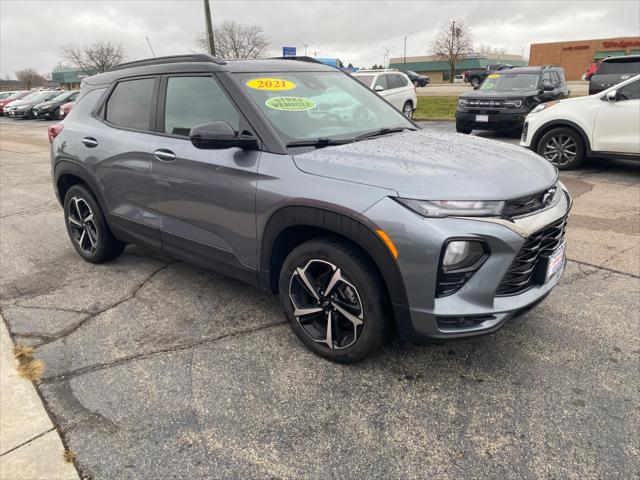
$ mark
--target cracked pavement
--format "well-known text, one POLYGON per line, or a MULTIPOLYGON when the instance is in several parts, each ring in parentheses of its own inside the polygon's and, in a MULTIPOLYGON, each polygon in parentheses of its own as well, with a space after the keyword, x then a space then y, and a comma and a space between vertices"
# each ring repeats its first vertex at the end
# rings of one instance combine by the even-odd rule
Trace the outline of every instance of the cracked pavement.
MULTIPOLYGON (((640 303, 640 163, 590 160, 583 169, 561 175, 576 200, 568 232, 568 268, 560 285, 543 304, 493 335, 432 346, 415 346, 394 340, 374 359, 352 366, 333 365, 314 356, 299 343, 284 322, 276 298, 233 280, 131 245, 115 262, 97 266, 83 262, 70 244, 50 182, 46 122, 0 120, 0 306, 14 341, 36 346, 35 356, 46 364, 39 391, 67 446, 78 454, 76 465, 84 479, 200 478, 630 478, 640 470, 640 303)), ((433 121, 429 128, 453 128, 433 121)))

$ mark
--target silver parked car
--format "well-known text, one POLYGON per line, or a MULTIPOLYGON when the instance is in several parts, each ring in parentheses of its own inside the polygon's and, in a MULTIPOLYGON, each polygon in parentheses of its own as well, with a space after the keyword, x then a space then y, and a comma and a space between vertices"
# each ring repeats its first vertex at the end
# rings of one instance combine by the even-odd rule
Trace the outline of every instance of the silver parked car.
POLYGON ((345 73, 319 63, 288 60, 222 61, 207 54, 152 59, 124 64, 107 73, 85 79, 77 104, 63 123, 50 127, 53 184, 63 206, 68 235, 80 256, 90 262, 104 262, 119 256, 128 242, 157 248, 170 256, 216 270, 279 295, 286 317, 295 333, 308 348, 333 362, 355 362, 376 350, 396 330, 406 339, 448 339, 491 333, 540 302, 557 285, 565 265, 564 229, 572 201, 552 165, 528 150, 480 138, 421 130, 383 99, 345 73))

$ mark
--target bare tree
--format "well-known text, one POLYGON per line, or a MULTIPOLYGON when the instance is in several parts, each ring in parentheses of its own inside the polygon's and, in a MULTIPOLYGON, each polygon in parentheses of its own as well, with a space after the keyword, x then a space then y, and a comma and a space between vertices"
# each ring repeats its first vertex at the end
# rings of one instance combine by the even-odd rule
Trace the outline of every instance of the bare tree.
POLYGON ((449 65, 449 82, 452 83, 455 75, 455 67, 458 60, 463 55, 470 52, 472 48, 471 36, 470 31, 465 24, 459 21, 453 20, 452 21, 441 24, 438 32, 432 46, 433 53, 446 60, 449 65))
POLYGON ((475 52, 481 57, 486 57, 490 55, 504 55, 507 51, 501 47, 493 47, 489 45, 484 44, 480 44, 475 48, 475 52))
MULTIPOLYGON (((231 21, 225 21, 214 28, 214 40, 217 56, 228 59, 249 58, 257 58, 264 55, 269 45, 269 41, 259 25, 246 25, 231 21)), ((196 42, 197 46, 209 52, 209 42, 205 33, 198 35, 196 42)))
POLYGON ((33 87, 37 87, 45 85, 47 83, 47 79, 35 70, 31 68, 27 68, 15 72, 16 79, 24 84, 26 89, 30 89, 33 87))
POLYGON ((63 48, 60 54, 61 59, 68 61, 87 75, 92 75, 105 72, 123 61, 125 53, 121 44, 116 45, 110 42, 97 42, 90 45, 82 47, 73 45, 67 46, 63 48))

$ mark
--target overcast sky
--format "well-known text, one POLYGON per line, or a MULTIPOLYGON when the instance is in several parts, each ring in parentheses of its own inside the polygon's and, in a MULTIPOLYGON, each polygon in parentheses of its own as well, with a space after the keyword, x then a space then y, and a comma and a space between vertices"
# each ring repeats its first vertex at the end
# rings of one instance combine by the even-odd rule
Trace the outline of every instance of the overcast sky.
MULTIPOLYGON (((279 53, 283 45, 297 46, 299 55, 305 52, 300 38, 310 44, 307 54, 341 58, 343 62, 366 67, 383 62, 383 46, 391 49, 390 56, 402 56, 403 36, 411 32, 407 42, 407 56, 426 55, 438 24, 453 19, 464 21, 471 29, 474 42, 504 48, 509 53, 528 55, 529 43, 640 35, 640 2, 636 0, 618 1, 471 1, 311 1, 307 0, 273 1, 211 1, 214 23, 227 19, 262 26, 270 41, 273 54, 279 53)), ((151 56, 144 36, 149 36, 157 56, 195 51, 194 39, 204 28, 202 0, 157 1, 58 1, 0 0, 0 74, 4 77, 21 68, 32 67, 42 73, 49 72, 58 64, 60 48, 71 43, 81 45, 97 41, 110 41, 123 44, 128 61, 151 56)))

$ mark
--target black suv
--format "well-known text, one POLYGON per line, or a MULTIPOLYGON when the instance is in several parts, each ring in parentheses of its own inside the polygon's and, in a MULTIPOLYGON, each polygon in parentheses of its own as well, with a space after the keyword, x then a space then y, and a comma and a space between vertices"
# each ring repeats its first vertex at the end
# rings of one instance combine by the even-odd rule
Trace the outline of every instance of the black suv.
POLYGON ((430 83, 430 79, 428 76, 419 74, 413 71, 405 70, 404 72, 409 78, 415 87, 423 87, 430 83))
POLYGON ((477 90, 464 94, 459 97, 456 115, 456 132, 469 134, 474 129, 489 130, 510 130, 521 129, 528 113, 536 106, 541 103, 568 97, 570 92, 565 79, 564 70, 557 66, 530 66, 513 68, 496 72, 489 75, 477 90))
POLYGON ((640 55, 629 55, 631 56, 611 57, 603 59, 594 75, 590 78, 589 87, 589 95, 593 95, 613 86, 634 76, 640 74, 640 55))

